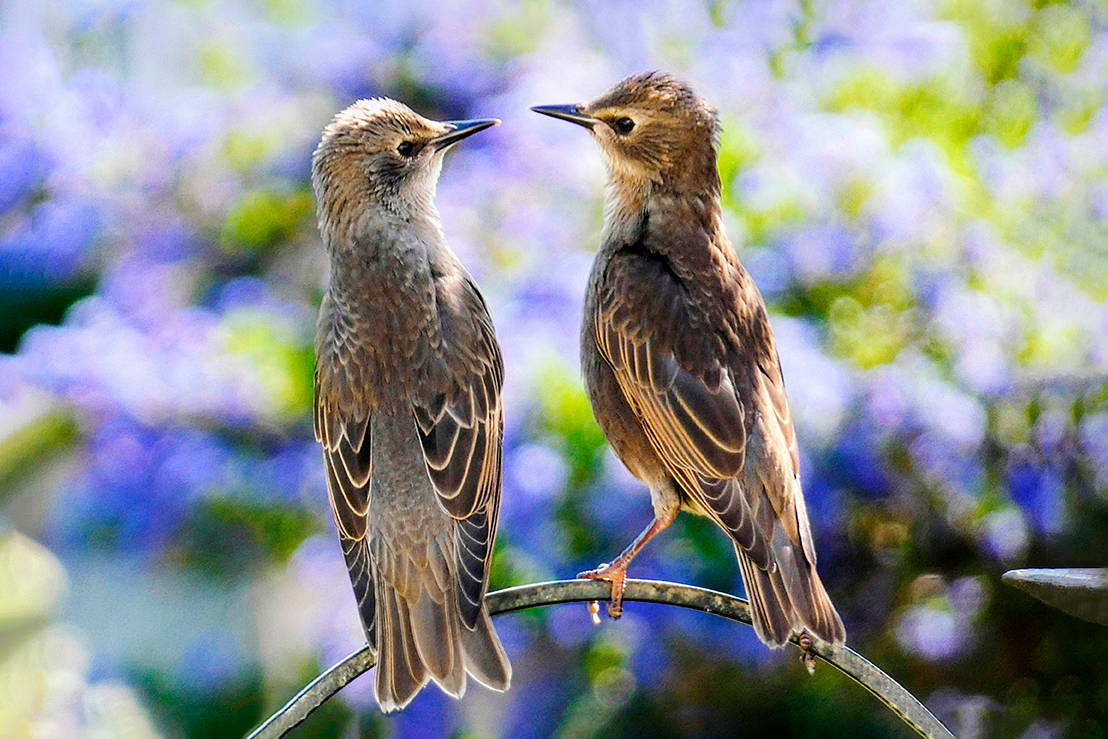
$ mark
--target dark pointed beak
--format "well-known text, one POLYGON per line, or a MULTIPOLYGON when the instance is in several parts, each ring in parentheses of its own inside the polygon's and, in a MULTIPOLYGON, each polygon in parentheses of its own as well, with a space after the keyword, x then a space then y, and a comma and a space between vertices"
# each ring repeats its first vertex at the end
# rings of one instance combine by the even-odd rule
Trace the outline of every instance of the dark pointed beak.
POLYGON ((475 119, 473 120, 447 121, 444 125, 453 126, 452 130, 430 141, 436 151, 441 151, 462 140, 474 134, 500 123, 499 119, 475 119))
POLYGON ((597 119, 584 113, 583 108, 580 104, 574 104, 570 105, 558 105, 536 106, 532 107, 531 110, 538 113, 571 122, 583 126, 591 131, 597 120, 597 119))

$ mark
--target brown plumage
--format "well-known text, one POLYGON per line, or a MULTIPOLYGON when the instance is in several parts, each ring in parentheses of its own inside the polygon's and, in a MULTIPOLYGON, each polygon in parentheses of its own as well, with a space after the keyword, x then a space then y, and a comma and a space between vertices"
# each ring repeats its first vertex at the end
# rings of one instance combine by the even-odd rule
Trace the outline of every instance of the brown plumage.
POLYGON ((395 100, 376 99, 358 102, 337 115, 326 128, 311 165, 320 229, 330 257, 330 279, 317 326, 314 429, 323 447, 330 500, 368 643, 377 656, 375 694, 382 711, 404 708, 430 679, 455 698, 465 693, 467 672, 490 689, 507 690, 511 669, 484 605, 501 491, 502 407, 502 359, 490 316, 477 286, 444 241, 433 199, 444 153, 455 142, 496 123, 492 120, 440 123, 423 118, 395 100))
POLYGON ((717 152, 718 125, 715 111, 683 83, 666 74, 650 73, 628 78, 594 100, 581 105, 535 107, 535 111, 585 126, 600 146, 609 172, 603 236, 587 288, 582 331, 582 362, 588 395, 598 422, 614 451, 634 475, 649 486, 656 518, 617 559, 581 576, 613 581, 610 614, 619 616, 627 565, 647 541, 671 523, 681 508, 712 518, 733 540, 759 638, 773 647, 804 631, 828 643, 843 643, 846 631, 815 570, 816 554, 800 484, 798 450, 774 339, 761 295, 737 258, 722 228, 717 152))

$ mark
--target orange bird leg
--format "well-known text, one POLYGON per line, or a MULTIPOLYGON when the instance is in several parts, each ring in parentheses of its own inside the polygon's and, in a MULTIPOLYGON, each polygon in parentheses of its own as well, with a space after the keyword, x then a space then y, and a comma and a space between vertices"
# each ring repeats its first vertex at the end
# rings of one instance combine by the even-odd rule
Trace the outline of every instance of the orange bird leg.
POLYGON ((678 506, 669 507, 660 518, 656 515, 651 524, 642 531, 620 555, 609 563, 602 564, 595 569, 577 574, 577 578, 609 581, 612 585, 611 589, 610 602, 607 606, 607 612, 612 619, 618 619, 623 613, 623 597, 626 584, 626 570, 632 560, 650 540, 673 522, 679 510, 678 506))

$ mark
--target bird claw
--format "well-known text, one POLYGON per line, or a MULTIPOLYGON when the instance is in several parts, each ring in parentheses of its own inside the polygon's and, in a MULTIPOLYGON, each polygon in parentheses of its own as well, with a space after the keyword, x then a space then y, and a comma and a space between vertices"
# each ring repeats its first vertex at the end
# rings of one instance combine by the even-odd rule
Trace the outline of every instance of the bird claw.
MULTIPOLYGON (((594 570, 578 573, 577 578, 607 581, 611 583, 611 600, 606 606, 606 610, 610 618, 614 620, 620 618, 623 612, 623 595, 626 584, 626 567, 613 567, 611 563, 605 563, 600 565, 594 570)), ((598 603, 594 601, 588 606, 594 622, 599 625, 598 609, 598 603)))
POLYGON ((610 579, 605 575, 611 566, 610 563, 604 563, 592 570, 581 572, 576 575, 577 579, 596 579, 605 580, 610 579))
POLYGON ((815 655, 812 649, 813 645, 813 640, 811 636, 807 631, 803 631, 798 637, 798 643, 803 652, 801 660, 810 675, 814 674, 816 667, 815 655))

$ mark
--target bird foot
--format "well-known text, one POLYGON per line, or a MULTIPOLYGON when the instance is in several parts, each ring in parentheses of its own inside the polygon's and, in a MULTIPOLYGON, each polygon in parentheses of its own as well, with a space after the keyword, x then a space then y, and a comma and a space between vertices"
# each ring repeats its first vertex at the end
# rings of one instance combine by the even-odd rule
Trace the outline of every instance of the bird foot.
MULTIPOLYGON (((577 579, 589 579, 607 581, 611 583, 611 590, 610 601, 605 608, 610 618, 617 619, 621 617, 623 612, 623 596, 626 585, 626 564, 620 564, 614 562, 602 564, 593 570, 582 572, 577 575, 577 579)), ((598 608, 595 601, 588 606, 594 622, 599 625, 598 608)))
POLYGON ((801 660, 810 675, 814 674, 816 667, 815 654, 812 649, 813 645, 813 638, 805 629, 798 637, 798 643, 803 652, 801 660))

